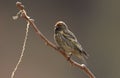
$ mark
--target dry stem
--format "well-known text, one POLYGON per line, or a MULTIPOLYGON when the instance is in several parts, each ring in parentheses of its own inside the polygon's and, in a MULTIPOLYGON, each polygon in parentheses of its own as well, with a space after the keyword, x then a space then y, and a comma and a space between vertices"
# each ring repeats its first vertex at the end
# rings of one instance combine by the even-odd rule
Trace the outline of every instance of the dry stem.
MULTIPOLYGON (((26 43, 28 35, 29 23, 29 21, 26 28, 26 33, 23 44, 21 54, 19 59, 11 75, 11 78, 14 78, 15 72, 17 71, 18 67, 22 61, 25 50, 26 43)), ((16 19, 16 18, 15 17, 15 19, 16 19)))
MULTIPOLYGON (((49 46, 53 48, 57 51, 61 53, 66 59, 68 59, 67 54, 66 56, 65 52, 61 51, 58 47, 47 39, 40 31, 35 24, 33 19, 30 19, 30 18, 27 14, 24 8, 24 7, 21 2, 16 2, 16 4, 17 8, 21 11, 19 11, 21 15, 22 19, 23 18, 30 23, 30 24, 34 29, 38 36, 49 46)), ((94 74, 93 74, 85 64, 80 64, 75 61, 71 59, 67 60, 73 65, 83 70, 89 77, 90 78, 95 78, 94 74)))

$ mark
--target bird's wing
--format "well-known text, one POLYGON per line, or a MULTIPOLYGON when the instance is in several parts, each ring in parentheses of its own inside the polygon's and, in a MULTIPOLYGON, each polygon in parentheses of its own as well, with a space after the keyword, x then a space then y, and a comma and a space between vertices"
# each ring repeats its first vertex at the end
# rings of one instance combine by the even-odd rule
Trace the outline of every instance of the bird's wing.
POLYGON ((62 35, 71 43, 68 43, 74 45, 74 48, 78 50, 79 50, 80 54, 83 54, 87 59, 88 55, 87 52, 85 52, 80 44, 77 40, 77 39, 74 34, 70 31, 66 32, 62 35))
POLYGON ((68 30, 66 33, 65 31, 63 35, 66 40, 66 42, 67 40, 70 47, 70 43, 72 47, 77 48, 80 50, 82 50, 82 47, 77 40, 77 39, 74 34, 70 31, 68 30))
POLYGON ((75 42, 77 42, 77 38, 75 36, 72 32, 68 30, 67 32, 64 32, 63 36, 69 40, 75 42))

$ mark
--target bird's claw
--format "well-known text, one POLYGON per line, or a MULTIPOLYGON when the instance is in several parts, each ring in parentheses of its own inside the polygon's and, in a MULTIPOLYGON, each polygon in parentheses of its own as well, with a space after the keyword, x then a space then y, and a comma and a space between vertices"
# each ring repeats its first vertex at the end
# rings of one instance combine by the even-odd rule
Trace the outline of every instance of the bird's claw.
POLYGON ((68 57, 67 55, 67 61, 69 61, 72 55, 71 52, 68 57))

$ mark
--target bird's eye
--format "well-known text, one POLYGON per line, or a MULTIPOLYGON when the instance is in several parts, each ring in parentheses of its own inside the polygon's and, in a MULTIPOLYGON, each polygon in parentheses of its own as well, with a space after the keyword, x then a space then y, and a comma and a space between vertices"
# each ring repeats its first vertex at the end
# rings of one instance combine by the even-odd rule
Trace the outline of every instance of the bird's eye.
POLYGON ((57 26, 55 29, 56 31, 60 31, 61 29, 61 28, 57 26))

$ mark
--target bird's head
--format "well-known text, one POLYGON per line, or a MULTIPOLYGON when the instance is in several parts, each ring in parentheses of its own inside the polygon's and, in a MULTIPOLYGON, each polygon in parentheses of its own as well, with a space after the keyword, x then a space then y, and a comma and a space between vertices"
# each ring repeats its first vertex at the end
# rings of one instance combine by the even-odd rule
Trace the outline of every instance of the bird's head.
POLYGON ((62 21, 58 21, 55 25, 55 30, 56 32, 63 31, 67 30, 68 28, 66 24, 62 21))

